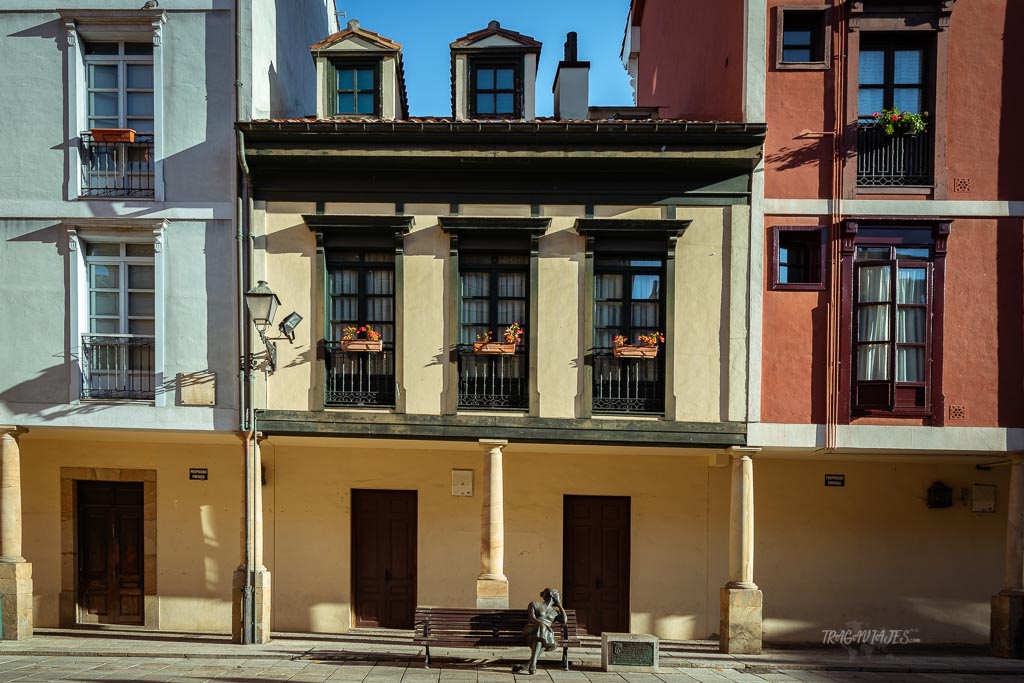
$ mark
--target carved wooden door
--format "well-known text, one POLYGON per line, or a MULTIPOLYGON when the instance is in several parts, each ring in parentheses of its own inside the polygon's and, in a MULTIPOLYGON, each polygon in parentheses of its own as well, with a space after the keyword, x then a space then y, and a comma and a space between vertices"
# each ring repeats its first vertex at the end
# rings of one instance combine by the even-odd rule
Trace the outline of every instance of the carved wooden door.
POLYGON ((79 481, 78 486, 78 548, 79 582, 78 587, 79 621, 85 623, 144 624, 143 505, 143 483, 79 481))
POLYGON ((592 635, 598 635, 604 632, 629 632, 630 512, 630 499, 626 497, 586 496, 564 496, 564 532, 563 559, 564 603, 566 608, 576 610, 579 627, 592 635))
POLYGON ((412 629, 416 602, 417 491, 353 490, 352 505, 352 524, 353 582, 355 625, 360 627, 412 629))

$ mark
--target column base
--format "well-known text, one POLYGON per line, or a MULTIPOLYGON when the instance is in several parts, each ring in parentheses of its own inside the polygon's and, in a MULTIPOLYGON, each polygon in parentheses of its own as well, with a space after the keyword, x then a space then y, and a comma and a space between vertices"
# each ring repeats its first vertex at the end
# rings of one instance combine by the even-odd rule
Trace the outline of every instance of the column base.
POLYGON ((24 640, 33 636, 33 595, 32 564, 27 562, 0 562, 0 618, 2 629, 0 640, 24 640))
POLYGON ((476 585, 476 609, 509 609, 509 586, 507 578, 478 578, 476 585))
POLYGON ((723 587, 720 591, 720 637, 719 652, 730 654, 760 654, 762 650, 762 591, 758 589, 747 589, 723 587))
POLYGON ((1024 595, 1000 595, 993 596, 991 604, 990 641, 992 655, 998 657, 1024 659, 1024 595))
MULTIPOLYGON (((271 605, 272 601, 271 574, 269 570, 263 569, 255 571, 255 579, 252 588, 254 592, 255 638, 252 644, 265 644, 271 641, 271 605)), ((233 577, 232 639, 234 643, 242 643, 242 615, 243 591, 245 583, 245 570, 240 568, 235 571, 233 577)))

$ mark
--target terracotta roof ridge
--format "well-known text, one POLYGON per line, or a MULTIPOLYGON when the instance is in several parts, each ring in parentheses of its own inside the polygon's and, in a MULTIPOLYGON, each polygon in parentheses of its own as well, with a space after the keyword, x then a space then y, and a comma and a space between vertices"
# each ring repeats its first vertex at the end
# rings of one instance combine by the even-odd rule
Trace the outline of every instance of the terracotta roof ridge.
POLYGON ((351 26, 327 37, 310 46, 309 50, 314 50, 323 49, 351 35, 362 37, 386 47, 399 50, 402 50, 402 45, 395 41, 380 34, 358 26, 353 27, 351 26))
POLYGON ((450 44, 451 48, 463 47, 466 46, 491 35, 500 35, 514 41, 519 42, 525 45, 540 47, 542 43, 531 36, 525 34, 501 27, 497 21, 491 21, 486 28, 471 32, 457 39, 450 44))

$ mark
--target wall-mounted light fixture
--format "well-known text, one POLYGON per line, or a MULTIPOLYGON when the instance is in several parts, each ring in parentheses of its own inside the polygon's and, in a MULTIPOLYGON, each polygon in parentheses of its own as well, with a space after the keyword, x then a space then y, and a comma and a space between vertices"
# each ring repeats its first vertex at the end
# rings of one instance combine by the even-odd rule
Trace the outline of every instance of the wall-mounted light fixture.
POLYGON ((277 358, 276 340, 287 339, 291 344, 295 338, 295 329, 303 318, 296 312, 290 313, 279 326, 279 330, 285 336, 273 338, 268 338, 265 331, 272 325, 277 309, 281 302, 279 298, 270 288, 267 282, 260 280, 257 285, 246 292, 245 297, 246 305, 253 323, 266 348, 267 354, 267 363, 270 371, 276 370, 277 358))

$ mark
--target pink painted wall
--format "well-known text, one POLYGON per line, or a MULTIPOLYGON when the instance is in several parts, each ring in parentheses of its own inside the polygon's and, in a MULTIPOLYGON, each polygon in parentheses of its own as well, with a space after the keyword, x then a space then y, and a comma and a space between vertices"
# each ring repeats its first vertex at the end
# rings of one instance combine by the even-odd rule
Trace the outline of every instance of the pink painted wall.
POLYGON ((636 103, 642 106, 665 106, 659 113, 664 118, 709 121, 739 121, 743 120, 744 0, 646 0, 642 3, 634 0, 634 13, 641 4, 644 8, 639 22, 641 49, 636 103))

